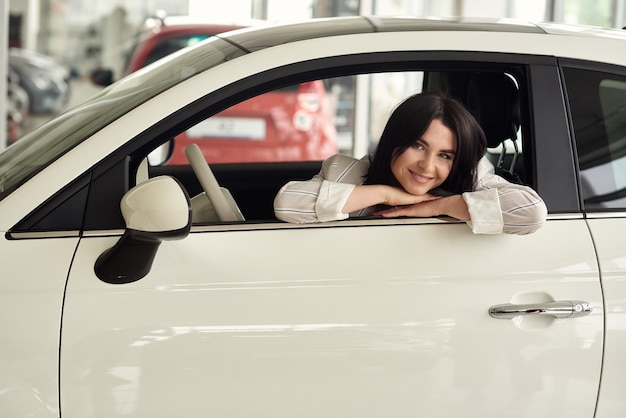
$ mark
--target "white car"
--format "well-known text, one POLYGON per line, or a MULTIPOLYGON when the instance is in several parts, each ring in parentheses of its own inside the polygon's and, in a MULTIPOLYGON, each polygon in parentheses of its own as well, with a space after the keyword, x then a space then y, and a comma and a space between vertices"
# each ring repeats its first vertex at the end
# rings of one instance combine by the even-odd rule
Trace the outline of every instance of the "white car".
MULTIPOLYGON (((484 21, 348 17, 237 31, 220 35, 138 71, 23 138, 0 154, 0 218, 2 266, 0 284, 0 415, 10 417, 416 417, 551 417, 612 418, 626 416, 623 380, 626 373, 626 158, 626 32, 559 25, 484 21), (277 189, 289 180, 311 178, 319 169, 320 161, 213 165, 214 178, 201 156, 189 149, 192 165, 164 165, 175 135, 198 126, 227 130, 233 135, 224 141, 254 141, 245 135, 268 128, 251 119, 215 121, 210 116, 251 97, 308 80, 323 80, 329 87, 352 85, 352 105, 353 147, 345 150, 359 156, 371 150, 390 107, 415 91, 443 90, 465 102, 483 124, 491 145, 489 155, 504 172, 537 190, 549 208, 547 224, 531 235, 474 235, 465 223, 441 219, 358 219, 298 226, 277 221, 271 205, 277 189)), ((346 105, 345 89, 333 107, 346 105)))

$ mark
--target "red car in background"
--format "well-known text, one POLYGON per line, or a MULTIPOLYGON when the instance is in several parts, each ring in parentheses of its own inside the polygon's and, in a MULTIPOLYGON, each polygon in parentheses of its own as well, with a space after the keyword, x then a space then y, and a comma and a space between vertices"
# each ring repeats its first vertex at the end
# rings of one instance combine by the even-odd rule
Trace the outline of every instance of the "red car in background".
MULTIPOLYGON (((235 105, 202 122, 175 138, 172 153, 166 164, 173 165, 189 164, 183 149, 191 142, 197 142, 208 163, 299 161, 322 160, 338 152, 335 127, 323 81, 316 80, 265 93, 235 105)), ((127 63, 124 76, 129 74, 170 54, 219 33, 246 27, 242 25, 231 25, 195 23, 186 18, 169 17, 151 21, 153 25, 139 35, 127 63)), ((98 70, 92 74, 92 79, 96 84, 105 85, 113 82, 112 70, 98 70)))

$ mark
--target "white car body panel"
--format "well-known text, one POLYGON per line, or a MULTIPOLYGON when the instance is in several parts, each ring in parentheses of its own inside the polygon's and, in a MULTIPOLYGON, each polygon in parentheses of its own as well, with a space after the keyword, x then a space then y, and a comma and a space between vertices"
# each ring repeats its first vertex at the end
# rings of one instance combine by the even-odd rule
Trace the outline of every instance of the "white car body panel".
POLYGON ((3 261, 0 297, 0 328, 2 332, 0 339, 0 402, 2 416, 46 418, 58 416, 59 403, 58 382, 58 367, 61 319, 65 286, 70 264, 79 238, 61 238, 44 240, 0 241, 0 253, 3 261), (8 260, 23 260, 23 263, 13 263, 8 260), (31 254, 30 259, 24 259, 24 254, 31 254))
POLYGON ((624 354, 626 347, 626 271, 626 250, 623 243, 624 231, 624 217, 615 219, 592 219, 588 221, 595 244, 600 255, 599 262, 601 267, 603 292, 605 298, 606 320, 606 328, 602 383, 602 389, 599 397, 596 418, 609 418, 619 416, 624 412, 623 384, 624 380, 623 371, 626 366, 626 361, 624 354))
POLYGON ((395 226, 364 226, 348 221, 340 227, 311 227, 253 231, 196 231, 182 241, 162 243, 151 273, 140 281, 122 286, 104 284, 93 273, 94 258, 116 241, 112 238, 90 238, 82 240, 69 278, 61 356, 62 409, 65 416, 87 416, 95 410, 107 416, 237 416, 254 414, 284 416, 300 410, 304 416, 400 416, 463 416, 469 409, 483 416, 499 416, 515 407, 520 416, 593 416, 602 358, 602 298, 593 248, 584 220, 555 220, 531 236, 475 236, 465 224, 415 221, 395 226), (590 298, 593 314, 576 319, 520 318, 516 321, 491 318, 488 313, 490 306, 503 303, 590 298), (520 264, 514 253, 525 253, 528 261, 520 264), (558 393, 563 402, 546 401, 558 393), (577 362, 576 375, 570 364, 577 362))

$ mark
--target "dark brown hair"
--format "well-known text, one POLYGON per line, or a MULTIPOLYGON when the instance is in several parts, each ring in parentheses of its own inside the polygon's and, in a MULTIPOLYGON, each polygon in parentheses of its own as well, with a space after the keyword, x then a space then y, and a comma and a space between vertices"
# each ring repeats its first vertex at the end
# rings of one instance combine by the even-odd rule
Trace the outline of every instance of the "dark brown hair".
POLYGON ((395 108, 385 126, 365 180, 365 184, 383 184, 397 186, 398 184, 392 172, 391 165, 396 158, 423 136, 433 120, 438 119, 456 135, 457 141, 456 153, 449 176, 439 188, 432 194, 459 194, 473 189, 478 163, 485 153, 487 144, 485 135, 479 124, 466 108, 458 101, 437 93, 424 93, 410 96, 395 108))

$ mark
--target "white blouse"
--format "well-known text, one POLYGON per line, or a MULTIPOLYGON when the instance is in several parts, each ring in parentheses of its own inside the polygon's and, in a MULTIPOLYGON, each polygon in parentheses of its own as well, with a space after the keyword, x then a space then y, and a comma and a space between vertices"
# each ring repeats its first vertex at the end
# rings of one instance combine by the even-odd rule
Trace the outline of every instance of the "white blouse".
MULTIPOLYGON (((308 181, 291 181, 281 188, 274 201, 275 214, 278 219, 293 223, 311 223, 341 220, 350 217, 366 216, 377 209, 372 206, 346 215, 341 212, 355 185, 362 185, 371 163, 368 156, 358 159, 345 155, 337 154, 324 161, 320 172, 308 181)), ((494 174, 494 166, 484 157, 479 163, 474 191, 463 193, 463 198, 468 207, 471 219, 467 223, 475 234, 496 234, 500 233, 527 234, 535 231, 546 221, 547 209, 544 202, 534 190, 529 187, 508 182, 500 176, 494 174)))

